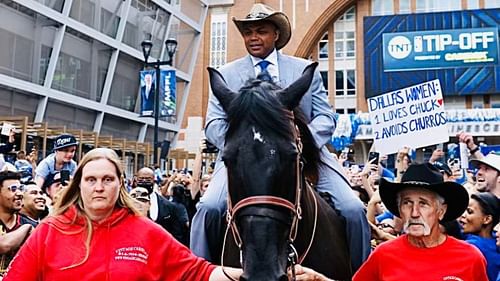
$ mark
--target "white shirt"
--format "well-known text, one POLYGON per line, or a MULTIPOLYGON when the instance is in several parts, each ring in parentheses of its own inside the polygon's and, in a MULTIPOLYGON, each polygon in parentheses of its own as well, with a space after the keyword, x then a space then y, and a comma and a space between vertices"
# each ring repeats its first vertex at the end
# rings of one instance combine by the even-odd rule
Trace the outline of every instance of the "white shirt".
POLYGON ((263 60, 266 60, 271 63, 268 65, 267 70, 271 76, 274 82, 277 83, 280 81, 279 78, 279 73, 277 57, 277 52, 275 48, 272 53, 271 53, 264 59, 258 58, 250 55, 252 62, 254 66, 255 75, 257 76, 261 71, 261 69, 258 63, 263 60))
POLYGON ((149 217, 155 222, 158 217, 158 201, 157 196, 158 196, 155 191, 153 191, 150 196, 150 201, 151 205, 149 211, 149 217))

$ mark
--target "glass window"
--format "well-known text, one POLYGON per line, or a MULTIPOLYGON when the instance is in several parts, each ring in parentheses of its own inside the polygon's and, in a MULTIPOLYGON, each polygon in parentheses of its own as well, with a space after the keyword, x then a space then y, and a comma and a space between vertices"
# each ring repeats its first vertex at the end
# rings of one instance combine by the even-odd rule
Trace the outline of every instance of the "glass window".
POLYGON ((345 86, 344 85, 344 72, 342 71, 337 71, 339 70, 335 71, 336 87, 336 95, 344 95, 344 90, 345 86))
POLYGON ((326 33, 320 41, 319 44, 319 59, 324 59, 328 58, 328 34, 326 33))
POLYGON ((372 15, 390 15, 394 14, 393 0, 373 0, 372 3, 372 15))
POLYGON ((335 110, 337 114, 344 114, 345 112, 345 110, 343 108, 339 108, 335 110))
POLYGON ((62 46, 51 87, 55 89, 70 93, 75 95, 97 101, 100 100, 104 80, 103 73, 107 71, 112 50, 108 47, 97 41, 73 29, 67 27, 62 46))
POLYGON ((399 10, 400 14, 407 14, 411 13, 410 6, 410 0, 399 0, 399 10))
POLYGON ((96 28, 94 27, 96 27, 95 17, 96 19, 96 10, 94 1, 88 0, 73 0, 73 1, 70 13, 70 17, 85 24, 85 25, 96 28))
POLYGON ((344 57, 354 58, 355 56, 355 32, 351 31, 348 31, 344 32, 335 32, 335 56, 338 58, 346 58, 344 57))
POLYGON ((347 95, 354 95, 356 94, 355 79, 355 71, 353 70, 347 70, 347 78, 346 82, 347 86, 347 95))
POLYGON ((180 1, 173 1, 176 2, 173 6, 176 7, 180 7, 181 12, 186 15, 197 23, 199 23, 202 17, 204 11, 206 7, 206 5, 199 0, 184 0, 180 1))
POLYGON ((356 113, 356 109, 352 108, 348 108, 347 111, 348 114, 355 114, 356 113))
MULTIPOLYGON (((479 0, 467 0, 467 5, 468 9, 477 9, 481 8, 479 6, 479 0)), ((498 8, 500 5, 497 5, 498 8)), ((499 0, 498 2, 500 2, 499 0)))
POLYGON ((35 115, 39 99, 39 97, 35 95, 23 93, 0 87, 0 116, 28 116, 30 121, 34 120, 35 115))
POLYGON ((53 45, 55 33, 59 25, 55 21, 38 14, 21 14, 17 9, 0 4, 0 10, 5 20, 0 20, 0 73, 31 82, 40 84, 44 84, 47 66, 51 55, 51 46, 53 45), (8 20, 15 17, 16 21, 8 20), (38 24, 41 22, 45 23, 42 25, 38 24))
POLYGON ((416 12, 429 12, 444 11, 461 10, 461 1, 455 0, 442 0, 438 1, 430 0, 421 0, 417 1, 416 2, 416 12))
POLYGON ((46 112, 44 118, 44 120, 54 126, 65 126, 70 129, 82 129, 88 131, 92 131, 95 121, 96 116, 96 112, 86 109, 82 108, 78 108, 74 106, 68 106, 65 104, 49 99, 46 112))
POLYGON ((227 14, 213 14, 211 17, 211 33, 210 41, 211 39, 210 50, 210 66, 217 68, 225 64, 227 55, 226 56, 227 42, 227 14))
POLYGON ((142 62, 140 62, 123 53, 120 53, 114 75, 109 98, 107 104, 117 107, 133 112, 139 113, 139 109, 136 104, 139 94, 139 72, 142 67, 142 62))
POLYGON ((483 7, 488 8, 499 8, 500 6, 500 0, 484 0, 484 4, 485 6, 483 7))
POLYGON ((320 71, 321 76, 322 78, 323 84, 325 89, 328 90, 328 71, 320 71))
POLYGON ((337 21, 354 21, 355 19, 355 6, 352 6, 340 17, 339 18, 337 21))
MULTIPOLYGON (((189 74, 190 69, 189 68, 192 60, 197 58, 193 55, 193 51, 195 47, 195 42, 196 36, 200 34, 190 26, 184 22, 175 17, 172 17, 168 38, 175 38, 178 42, 177 52, 175 53, 173 61, 173 65, 177 68, 189 74)), ((163 59, 167 59, 167 52, 165 52, 163 59)), ((222 47, 222 40, 220 43, 222 47)), ((224 51, 226 48, 224 45, 224 51)), ((226 29, 225 25, 223 28, 226 29)))
POLYGON ((355 72, 355 70, 338 70, 334 73, 336 73, 336 95, 355 95, 356 93, 355 72))
POLYGON ((153 47, 150 56, 153 58, 158 58, 162 49, 164 46, 165 36, 167 29, 167 25, 170 15, 155 4, 153 2, 145 0, 132 0, 127 20, 123 42, 128 45, 139 50, 142 54, 142 49, 140 45, 143 40, 151 40, 153 43, 153 47))
POLYGON ((59 12, 63 12, 62 11, 64 3, 64 0, 37 0, 37 2, 39 2, 46 6, 47 6, 59 12))
POLYGON ((102 125, 100 135, 111 135, 115 138, 137 139, 141 126, 140 124, 131 120, 126 120, 112 115, 106 114, 104 117, 102 125))
POLYGON ((118 0, 108 0, 99 2, 101 6, 100 9, 100 15, 99 30, 103 33, 109 36, 114 38, 117 32, 120 19, 120 15, 122 12, 123 5, 122 4, 126 1, 118 0))

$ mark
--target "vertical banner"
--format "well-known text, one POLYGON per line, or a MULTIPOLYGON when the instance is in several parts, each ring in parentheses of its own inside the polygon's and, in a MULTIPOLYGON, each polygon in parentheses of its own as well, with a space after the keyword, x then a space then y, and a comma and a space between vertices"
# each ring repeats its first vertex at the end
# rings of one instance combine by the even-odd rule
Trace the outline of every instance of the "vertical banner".
POLYGON ((160 117, 172 116, 176 115, 176 75, 175 70, 161 70, 160 104, 160 117))
POLYGON ((140 116, 153 116, 154 108, 154 100, 156 83, 155 70, 144 70, 140 72, 140 91, 141 99, 140 116))
MULTIPOLYGON (((160 75, 160 97, 159 99, 160 103, 159 108, 161 117, 173 116, 176 115, 176 77, 175 70, 161 70, 160 75)), ((156 73, 154 69, 152 70, 144 70, 140 72, 140 85, 141 105, 140 116, 145 117, 154 117, 154 110, 156 83, 156 73)))
POLYGON ((444 110, 443 98, 439 80, 437 79, 391 92, 368 99, 369 111, 374 138, 375 149, 382 154, 388 154, 395 153, 404 146, 408 146, 414 149, 426 146, 449 141, 447 121, 447 117, 444 110))

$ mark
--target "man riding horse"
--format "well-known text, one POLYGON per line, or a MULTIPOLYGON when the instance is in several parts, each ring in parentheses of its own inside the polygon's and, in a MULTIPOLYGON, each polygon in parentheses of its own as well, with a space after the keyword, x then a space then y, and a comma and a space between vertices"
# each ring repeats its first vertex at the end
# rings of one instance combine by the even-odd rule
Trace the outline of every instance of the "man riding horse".
MULTIPOLYGON (((316 70, 310 88, 300 102, 300 108, 304 114, 316 145, 320 150, 319 172, 316 187, 317 191, 328 194, 334 203, 334 207, 346 220, 346 229, 353 271, 357 270, 370 253, 370 230, 361 201, 352 192, 347 179, 343 176, 342 168, 325 146, 330 140, 336 124, 333 111, 328 102, 319 72, 316 70)), ((285 88, 301 76, 303 71, 310 62, 303 59, 285 55, 279 52, 288 42, 291 36, 291 28, 287 16, 281 12, 276 12, 267 6, 259 3, 254 5, 245 19, 233 19, 243 38, 248 55, 222 66, 219 70, 228 86, 233 91, 237 92, 248 79, 254 78, 262 71, 267 71, 277 85, 285 88)), ((223 220, 227 205, 227 171, 220 154, 216 162, 212 180, 207 191, 201 199, 194 217, 191 230, 191 248, 195 254, 215 263, 220 258, 223 235, 223 220)), ((217 98, 211 94, 207 111, 205 134, 209 141, 223 151, 228 124, 225 113, 217 98)))

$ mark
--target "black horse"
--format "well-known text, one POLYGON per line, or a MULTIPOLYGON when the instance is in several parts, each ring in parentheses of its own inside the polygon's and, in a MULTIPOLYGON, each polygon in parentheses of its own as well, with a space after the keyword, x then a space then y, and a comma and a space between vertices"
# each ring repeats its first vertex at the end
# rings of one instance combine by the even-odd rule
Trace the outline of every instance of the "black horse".
POLYGON ((214 69, 208 67, 212 91, 220 102, 227 115, 228 126, 223 153, 223 160, 228 170, 228 223, 231 227, 230 236, 226 238, 222 262, 224 266, 243 267, 243 273, 239 280, 264 281, 287 281, 287 267, 294 262, 300 263, 337 280, 348 280, 352 275, 343 219, 306 183, 317 179, 317 164, 319 154, 313 143, 312 136, 298 109, 299 102, 310 86, 317 63, 313 63, 306 68, 302 76, 286 89, 282 89, 261 75, 248 81, 238 93, 232 92, 227 86, 221 74, 214 69))

